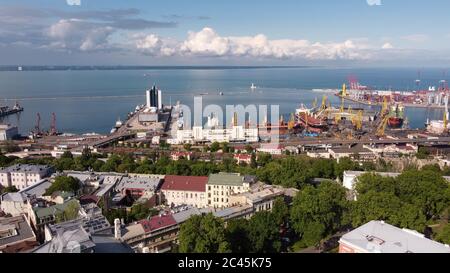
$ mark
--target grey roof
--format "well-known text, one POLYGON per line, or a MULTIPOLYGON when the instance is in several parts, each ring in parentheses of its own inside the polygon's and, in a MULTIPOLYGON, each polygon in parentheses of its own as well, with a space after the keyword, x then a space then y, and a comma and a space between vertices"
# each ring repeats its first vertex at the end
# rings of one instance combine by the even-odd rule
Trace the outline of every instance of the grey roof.
POLYGON ((38 173, 42 171, 48 171, 52 168, 50 166, 44 165, 40 165, 22 164, 19 164, 1 169, 0 172, 5 173, 15 172, 34 173, 38 173))
POLYGON ((20 191, 24 196, 33 196, 40 197, 44 195, 46 191, 52 184, 48 179, 44 179, 39 182, 35 184, 20 191))
POLYGON ((21 193, 17 192, 13 193, 7 193, 1 196, 1 201, 4 202, 19 202, 21 203, 26 201, 26 199, 21 193))
POLYGON ((421 234, 415 231, 405 229, 401 229, 383 222, 384 221, 372 221, 342 236, 340 242, 350 247, 355 248, 362 252, 377 253, 450 253, 450 249, 448 245, 444 245, 426 238, 421 234))
POLYGON ((16 242, 27 240, 35 240, 36 238, 34 232, 29 224, 26 220, 24 215, 6 218, 0 218, 0 232, 2 235, 0 238, 0 247, 13 244, 16 242))
POLYGON ((39 248, 34 251, 36 253, 77 253, 84 252, 95 247, 95 243, 92 240, 89 234, 84 229, 81 225, 72 225, 64 228, 58 229, 56 235, 46 244, 39 248))
POLYGON ((191 208, 186 209, 188 210, 181 211, 177 213, 172 214, 173 217, 177 223, 178 224, 182 223, 189 219, 191 217, 195 215, 200 215, 201 213, 199 209, 191 207, 191 208))
POLYGON ((114 237, 112 236, 94 235, 96 236, 92 236, 92 239, 95 244, 94 251, 96 253, 134 253, 133 249, 126 244, 114 239, 114 237))
POLYGON ((244 181, 245 177, 246 176, 241 176, 240 174, 230 173, 220 173, 218 174, 212 174, 209 176, 208 183, 210 185, 219 185, 238 186, 242 186, 244 182, 249 183, 248 181, 244 181))
POLYGON ((116 185, 116 190, 120 191, 124 189, 142 189, 148 191, 156 191, 159 187, 162 181, 162 179, 153 177, 125 177, 116 185))

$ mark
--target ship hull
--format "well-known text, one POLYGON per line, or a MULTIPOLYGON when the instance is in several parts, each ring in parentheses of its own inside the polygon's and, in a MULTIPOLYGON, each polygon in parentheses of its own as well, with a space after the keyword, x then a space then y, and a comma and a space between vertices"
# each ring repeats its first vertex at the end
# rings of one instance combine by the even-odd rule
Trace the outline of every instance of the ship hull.
POLYGON ((404 120, 401 118, 400 118, 393 117, 389 118, 388 122, 388 126, 391 128, 396 129, 401 128, 403 126, 404 120))

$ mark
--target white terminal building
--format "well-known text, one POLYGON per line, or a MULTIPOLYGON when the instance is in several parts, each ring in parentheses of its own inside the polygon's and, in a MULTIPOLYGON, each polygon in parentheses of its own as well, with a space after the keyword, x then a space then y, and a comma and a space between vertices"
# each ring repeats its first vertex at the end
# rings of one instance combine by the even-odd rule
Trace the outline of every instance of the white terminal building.
POLYGON ((259 142, 258 128, 254 128, 238 125, 236 113, 233 118, 231 128, 219 128, 219 121, 217 117, 213 115, 208 116, 207 128, 203 128, 202 126, 193 126, 192 129, 178 129, 176 135, 176 139, 169 139, 169 144, 197 143, 206 142, 227 142, 225 143, 234 142, 239 142, 254 143, 259 142))

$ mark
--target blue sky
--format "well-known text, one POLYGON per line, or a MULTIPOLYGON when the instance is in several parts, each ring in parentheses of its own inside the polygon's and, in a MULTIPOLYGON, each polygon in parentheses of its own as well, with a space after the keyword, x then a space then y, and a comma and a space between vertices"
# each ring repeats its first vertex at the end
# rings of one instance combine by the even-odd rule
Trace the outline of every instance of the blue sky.
POLYGON ((446 13, 450 8, 450 0, 381 0, 381 5, 369 6, 366 0, 277 0, 163 0, 81 0, 81 6, 70 6, 63 0, 0 0, 0 64, 122 64, 161 65, 186 64, 299 65, 317 64, 322 65, 400 65, 447 66, 450 62, 450 31, 447 27, 450 23, 450 17, 446 13))

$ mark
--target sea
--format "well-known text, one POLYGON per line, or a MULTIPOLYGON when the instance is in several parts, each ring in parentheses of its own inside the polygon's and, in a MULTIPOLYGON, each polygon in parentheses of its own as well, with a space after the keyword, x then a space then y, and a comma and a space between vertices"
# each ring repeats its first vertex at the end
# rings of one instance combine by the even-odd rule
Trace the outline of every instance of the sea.
MULTIPOLYGON (((60 69, 42 67, 38 68, 23 67, 22 72, 15 69, 0 69, 0 105, 12 106, 17 102, 25 108, 24 112, 0 119, 0 123, 17 125, 21 134, 26 135, 35 127, 38 112, 41 117, 41 128, 49 130, 52 118, 52 113, 56 113, 56 125, 60 132, 77 134, 90 133, 108 134, 118 119, 124 120, 129 112, 133 111, 137 105, 145 104, 145 91, 155 84, 163 91, 163 104, 174 105, 177 101, 192 108, 195 96, 203 95, 203 107, 212 104, 221 106, 225 110, 226 105, 268 105, 279 105, 280 113, 287 118, 302 104, 311 107, 316 99, 319 106, 325 94, 334 106, 340 106, 340 101, 330 89, 338 89, 348 80, 349 76, 356 77, 360 83, 378 89, 391 89, 408 91, 418 89, 416 82, 418 75, 417 68, 374 68, 286 67, 144 67, 100 69, 96 67, 72 69, 68 67, 60 69), (252 82, 257 89, 251 89, 252 82)), ((442 119, 443 111, 417 108, 407 108, 406 113, 411 128, 423 128, 427 119, 442 119)), ((422 89, 438 85, 445 74, 441 68, 426 68, 420 72, 422 89)))

